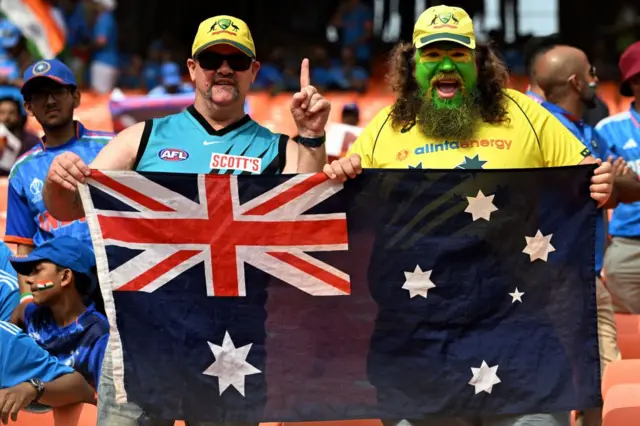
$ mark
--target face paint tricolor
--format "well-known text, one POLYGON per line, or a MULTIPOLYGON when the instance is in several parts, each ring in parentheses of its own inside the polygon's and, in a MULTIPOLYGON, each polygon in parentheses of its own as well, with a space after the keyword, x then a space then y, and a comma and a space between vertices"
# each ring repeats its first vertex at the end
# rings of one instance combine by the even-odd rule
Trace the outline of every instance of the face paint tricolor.
POLYGON ((45 282, 40 282, 36 283, 36 291, 44 291, 53 288, 54 286, 53 282, 49 281, 45 282))

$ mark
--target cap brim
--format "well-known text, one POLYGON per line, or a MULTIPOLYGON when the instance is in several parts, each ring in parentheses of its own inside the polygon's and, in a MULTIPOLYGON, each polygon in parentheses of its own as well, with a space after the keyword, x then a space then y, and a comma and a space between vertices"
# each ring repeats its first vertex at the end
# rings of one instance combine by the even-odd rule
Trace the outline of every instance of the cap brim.
POLYGON ((35 81, 39 79, 48 79, 53 81, 61 85, 66 86, 71 86, 75 87, 76 85, 65 82, 61 79, 55 76, 42 75, 38 75, 30 78, 24 82, 20 90, 21 94, 25 94, 26 91, 28 91, 28 87, 35 81))
POLYGON ((421 48, 428 45, 433 43, 446 41, 456 43, 462 45, 471 49, 475 49, 476 45, 475 40, 468 37, 457 34, 449 33, 440 33, 421 37, 420 39, 414 42, 415 48, 421 48))
POLYGON ((226 39, 218 39, 207 43, 197 49, 192 55, 194 58, 203 51, 215 45, 224 44, 232 46, 241 51, 251 58, 255 58, 255 55, 250 49, 234 40, 226 39))
POLYGON ((33 270, 34 264, 45 260, 47 260, 39 256, 33 256, 31 254, 25 257, 17 257, 13 256, 8 259, 16 272, 22 275, 27 275, 33 270))

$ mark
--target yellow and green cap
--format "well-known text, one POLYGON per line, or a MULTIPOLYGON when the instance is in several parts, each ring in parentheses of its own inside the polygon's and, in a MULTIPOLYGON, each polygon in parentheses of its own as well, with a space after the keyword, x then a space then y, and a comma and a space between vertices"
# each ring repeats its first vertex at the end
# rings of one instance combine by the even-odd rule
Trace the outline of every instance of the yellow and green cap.
POLYGON ((200 24, 192 46, 192 57, 196 57, 202 51, 214 45, 221 44, 225 44, 230 45, 240 50, 253 59, 256 57, 255 46, 251 33, 246 23, 240 19, 230 16, 222 15, 209 18, 202 22, 200 24))
POLYGON ((452 7, 444 5, 438 5, 430 8, 424 11, 419 17, 414 27, 413 38, 413 43, 416 48, 421 48, 432 43, 446 41, 457 43, 475 50, 476 42, 472 19, 464 9, 457 7, 452 7))

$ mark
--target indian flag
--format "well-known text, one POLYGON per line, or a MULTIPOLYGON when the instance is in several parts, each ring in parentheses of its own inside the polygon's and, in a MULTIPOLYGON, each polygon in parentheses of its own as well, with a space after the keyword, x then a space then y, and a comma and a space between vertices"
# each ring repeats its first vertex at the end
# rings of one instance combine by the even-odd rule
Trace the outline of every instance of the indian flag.
POLYGON ((0 11, 13 23, 20 29, 22 33, 31 45, 35 48, 37 56, 46 59, 52 59, 62 52, 65 46, 66 38, 66 28, 63 16, 59 9, 54 8, 45 0, 0 0, 0 11))

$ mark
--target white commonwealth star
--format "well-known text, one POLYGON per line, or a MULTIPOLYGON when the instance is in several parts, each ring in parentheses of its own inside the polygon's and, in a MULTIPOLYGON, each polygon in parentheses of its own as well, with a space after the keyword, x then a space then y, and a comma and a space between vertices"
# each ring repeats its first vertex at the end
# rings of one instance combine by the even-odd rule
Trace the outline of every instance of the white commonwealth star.
POLYGON ((513 297, 512 303, 514 303, 518 300, 521 304, 522 303, 522 299, 520 298, 526 293, 522 292, 519 292, 516 286, 515 292, 511 293, 508 294, 512 296, 512 299, 513 297))
POLYGON ((228 332, 226 332, 221 346, 208 342, 210 348, 215 358, 215 362, 204 371, 203 374, 218 377, 219 382, 219 392, 220 396, 229 386, 234 386, 242 396, 245 396, 245 376, 261 373, 261 371, 245 361, 253 344, 249 344, 239 348, 236 348, 228 332))
POLYGON ((550 243, 553 233, 546 236, 544 236, 539 229, 534 237, 529 237, 525 236, 527 244, 523 252, 524 253, 529 254, 531 263, 537 259, 540 259, 546 262, 548 258, 548 253, 555 251, 555 248, 550 243))
POLYGON ((497 375, 498 365, 491 367, 490 368, 484 359, 480 368, 471 367, 473 376, 469 383, 471 385, 475 387, 475 395, 483 391, 491 394, 493 386, 502 382, 497 375))
POLYGON ((427 293, 429 289, 436 287, 434 283, 430 280, 430 276, 433 270, 426 271, 422 271, 418 264, 413 272, 404 272, 406 280, 402 287, 404 289, 409 291, 410 297, 421 296, 427 299, 427 293))
POLYGON ((490 214, 498 209, 493 203, 494 195, 485 196, 480 189, 476 197, 466 197, 469 204, 464 212, 471 213, 473 221, 475 221, 482 218, 488 221, 490 220, 490 214))

